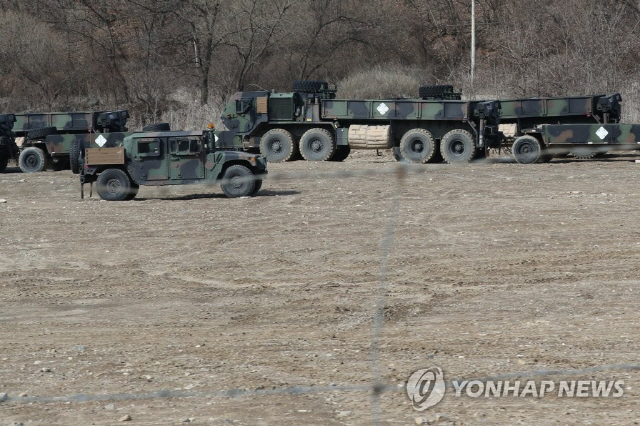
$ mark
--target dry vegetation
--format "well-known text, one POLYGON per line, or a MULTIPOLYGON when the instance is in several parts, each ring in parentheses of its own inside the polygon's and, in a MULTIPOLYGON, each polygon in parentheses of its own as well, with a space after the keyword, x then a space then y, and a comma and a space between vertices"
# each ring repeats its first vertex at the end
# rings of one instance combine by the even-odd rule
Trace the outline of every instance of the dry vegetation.
POLYGON ((50 109, 128 108, 134 112, 135 125, 165 119, 181 127, 193 128, 217 118, 219 106, 234 90, 259 88, 288 90, 292 79, 326 79, 341 85, 341 96, 414 96, 419 83, 453 83, 471 97, 537 96, 621 92, 626 100, 626 120, 640 120, 637 60, 640 44, 640 13, 636 1, 606 0, 596 2, 539 0, 477 0, 478 28, 478 61, 475 85, 469 79, 470 25, 470 0, 230 0, 36 0, 28 2, 0 0, 0 22, 4 38, 0 54, 0 109, 14 112, 50 109))

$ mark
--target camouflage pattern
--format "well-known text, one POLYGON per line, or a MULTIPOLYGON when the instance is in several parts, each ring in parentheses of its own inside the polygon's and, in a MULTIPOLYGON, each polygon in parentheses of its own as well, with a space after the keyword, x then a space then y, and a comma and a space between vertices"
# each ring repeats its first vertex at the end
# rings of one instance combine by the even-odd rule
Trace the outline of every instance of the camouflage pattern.
POLYGON ((14 126, 14 131, 17 136, 25 136, 30 130, 48 127, 55 127, 58 133, 88 133, 92 131, 126 131, 126 120, 129 116, 127 110, 122 111, 68 112, 34 113, 16 114, 16 122, 14 126))
POLYGON ((210 182, 216 182, 222 179, 224 170, 230 163, 246 165, 256 175, 263 175, 267 173, 267 165, 265 157, 236 150, 222 150, 216 148, 214 131, 206 131, 193 132, 178 131, 164 132, 137 132, 125 137, 121 145, 125 151, 125 164, 98 164, 86 163, 81 174, 81 183, 95 182, 99 173, 108 168, 116 167, 125 170, 136 184, 158 186, 210 182))
POLYGON ((561 125, 544 125, 539 128, 545 145, 550 146, 558 145, 571 146, 589 146, 598 147, 611 146, 610 149, 621 150, 629 149, 634 150, 640 148, 640 125, 636 124, 597 124, 593 125, 585 124, 565 124, 561 125))
POLYGON ((541 124, 566 123, 619 123, 621 113, 620 106, 621 98, 619 94, 609 96, 603 95, 554 98, 535 98, 500 100, 501 105, 500 124, 516 123, 518 126, 517 133, 521 134, 541 124))
POLYGON ((69 155, 72 143, 76 140, 82 141, 83 146, 86 148, 111 147, 121 146, 125 138, 133 133, 130 132, 115 132, 111 133, 56 134, 47 136, 44 141, 45 146, 48 152, 52 157, 57 156, 65 156, 69 155), (96 143, 96 139, 101 137, 107 140, 103 145, 96 143))
MULTIPOLYGON (((306 130, 318 127, 329 129, 333 128, 335 133, 340 133, 340 128, 347 128, 352 124, 367 124, 376 125, 391 124, 393 133, 398 140, 408 130, 417 127, 427 128, 437 140, 452 129, 463 129, 475 134, 482 133, 481 141, 484 137, 494 145, 498 142, 499 103, 495 101, 469 101, 412 99, 362 100, 335 99, 335 91, 316 93, 280 93, 264 91, 256 92, 239 92, 233 95, 227 104, 222 114, 223 123, 227 130, 218 133, 220 146, 250 150, 259 148, 261 135, 274 128, 282 128, 288 130, 298 140, 306 130)), ((343 138, 336 138, 339 144, 349 142, 343 138)))

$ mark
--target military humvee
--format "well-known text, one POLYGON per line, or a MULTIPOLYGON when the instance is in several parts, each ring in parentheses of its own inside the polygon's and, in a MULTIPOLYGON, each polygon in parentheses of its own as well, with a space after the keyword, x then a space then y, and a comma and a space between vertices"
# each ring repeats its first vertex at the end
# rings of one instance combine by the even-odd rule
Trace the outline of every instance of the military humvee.
POLYGON ((97 182, 97 192, 102 199, 111 201, 130 200, 136 196, 140 185, 149 185, 158 186, 221 182, 221 188, 227 197, 253 196, 260 190, 263 178, 267 173, 267 160, 262 156, 237 150, 219 149, 216 143, 218 138, 213 130, 195 132, 181 131, 151 132, 137 132, 125 137, 121 146, 116 147, 83 149, 80 155, 81 168, 80 173, 81 184, 97 182))

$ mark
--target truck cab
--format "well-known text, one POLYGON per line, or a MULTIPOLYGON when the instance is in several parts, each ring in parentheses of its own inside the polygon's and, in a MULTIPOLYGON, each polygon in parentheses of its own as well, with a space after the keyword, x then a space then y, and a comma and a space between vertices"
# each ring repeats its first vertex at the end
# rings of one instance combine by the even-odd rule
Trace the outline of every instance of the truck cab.
POLYGON ((90 148, 85 150, 82 159, 81 184, 97 182, 97 191, 101 198, 114 201, 134 198, 140 185, 160 186, 210 182, 221 182, 221 186, 225 194, 230 197, 250 196, 257 193, 267 172, 266 159, 262 156, 236 150, 225 150, 216 148, 216 133, 212 130, 198 131, 137 132, 125 137, 122 146, 107 148, 90 148))

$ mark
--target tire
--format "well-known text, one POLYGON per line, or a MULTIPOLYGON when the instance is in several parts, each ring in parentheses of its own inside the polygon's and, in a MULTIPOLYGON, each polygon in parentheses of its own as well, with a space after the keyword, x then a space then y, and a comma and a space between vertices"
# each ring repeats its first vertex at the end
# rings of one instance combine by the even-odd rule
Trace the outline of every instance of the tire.
POLYGON ((307 93, 317 93, 323 90, 328 89, 328 84, 326 81, 310 80, 294 80, 292 87, 294 92, 307 93))
POLYGON ((449 85, 428 85, 419 87, 419 97, 424 98, 439 98, 448 97, 448 95, 453 94, 453 86, 449 85))
POLYGON ((513 156, 518 163, 525 164, 532 164, 537 162, 540 158, 542 154, 542 151, 540 143, 534 136, 521 136, 516 139, 512 147, 513 156))
POLYGON ((130 199, 132 188, 131 181, 127 173, 120 169, 107 169, 100 174, 97 179, 97 192, 101 199, 112 201, 121 201, 130 199))
POLYGON ((252 195, 254 191, 256 181, 249 178, 254 176, 250 169, 242 165, 231 165, 225 172, 223 177, 224 181, 221 185, 221 188, 227 197, 232 198, 243 197, 252 195))
POLYGON ((336 149, 336 145, 333 137, 328 130, 320 128, 314 128, 305 132, 301 138, 299 144, 300 152, 304 159, 308 161, 328 161, 334 154, 336 149))
POLYGON ((270 162, 278 163, 292 160, 295 157, 297 149, 292 134, 286 130, 282 129, 272 129, 265 133, 260 140, 260 153, 270 162))
POLYGON ((78 139, 72 141, 70 149, 69 158, 70 168, 73 174, 80 174, 80 166, 81 156, 84 152, 84 143, 80 140, 76 140, 78 139))
POLYGON ((45 128, 40 128, 31 130, 27 132, 27 139, 34 140, 44 139, 46 136, 57 133, 57 128, 55 127, 43 127, 45 128))
POLYGON ((592 159, 597 156, 598 152, 594 149, 585 147, 586 148, 575 148, 571 150, 571 154, 577 159, 592 159))
POLYGON ((132 181, 130 182, 131 186, 129 194, 125 197, 125 199, 126 201, 133 200, 136 196, 138 193, 139 189, 139 185, 136 183, 132 181))
POLYGON ((458 163, 468 163, 475 157, 476 148, 474 139, 471 133, 465 130, 457 129, 449 132, 442 138, 440 150, 444 160, 449 164, 458 163))
POLYGON ((149 132, 159 131, 157 132, 165 131, 170 131, 170 127, 169 123, 155 123, 143 127, 141 131, 149 132))
POLYGON ((440 148, 440 144, 435 143, 437 144, 435 145, 434 146, 434 153, 432 157, 427 163, 433 164, 436 163, 441 163, 444 161, 440 148))
POLYGON ((6 153, 4 153, 0 152, 0 173, 4 172, 8 164, 9 159, 6 153))
POLYGON ((416 128, 408 131, 404 134, 400 142, 400 151, 403 158, 412 163, 422 164, 428 162, 433 156, 435 148, 435 143, 431 133, 426 130, 420 128, 416 128))
POLYGON ((47 160, 45 155, 43 151, 39 148, 33 147, 28 147, 21 152, 19 159, 19 166, 21 170, 25 173, 35 173, 40 172, 46 169, 47 164, 47 160))
POLYGON ((255 182, 254 188, 251 194, 249 195, 253 196, 257 194, 261 188, 263 183, 263 180, 261 179, 256 179, 255 182))
POLYGON ((341 162, 345 160, 349 155, 351 150, 350 146, 346 145, 336 146, 336 150, 330 161, 337 162, 341 162))

